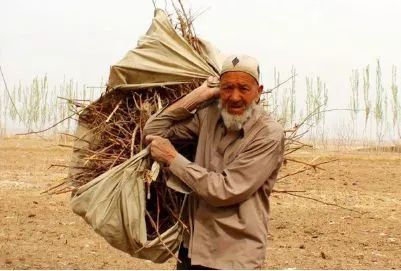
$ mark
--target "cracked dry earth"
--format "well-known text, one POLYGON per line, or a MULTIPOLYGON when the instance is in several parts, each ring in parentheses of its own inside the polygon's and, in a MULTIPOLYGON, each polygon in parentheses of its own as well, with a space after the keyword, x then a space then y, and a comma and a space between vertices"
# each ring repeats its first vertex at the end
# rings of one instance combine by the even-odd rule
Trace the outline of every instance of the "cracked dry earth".
MULTIPOLYGON (((280 190, 301 190, 306 191, 296 193, 299 197, 282 193, 274 193, 271 198, 271 214, 269 243, 265 268, 272 269, 401 269, 401 155, 392 153, 328 152, 314 151, 298 154, 296 158, 309 161, 318 156, 322 159, 340 159, 324 166, 326 170, 315 173, 308 172, 278 182, 275 189, 280 190), (324 204, 303 197, 311 197, 337 206, 324 204)), ((171 260, 161 265, 133 258, 111 247, 85 224, 82 219, 72 213, 69 208, 69 195, 65 194, 52 196, 39 194, 67 174, 64 168, 48 168, 52 164, 62 164, 69 161, 70 151, 57 146, 57 141, 22 137, 11 138, 0 138, 0 269, 174 269, 175 261, 171 260)), ((301 165, 289 165, 283 168, 283 172, 292 172, 301 165)))

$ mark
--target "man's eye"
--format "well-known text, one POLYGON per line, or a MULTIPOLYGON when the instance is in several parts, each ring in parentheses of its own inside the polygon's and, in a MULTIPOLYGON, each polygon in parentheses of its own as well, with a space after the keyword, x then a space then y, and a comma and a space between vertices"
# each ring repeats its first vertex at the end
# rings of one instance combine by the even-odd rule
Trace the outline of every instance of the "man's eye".
POLYGON ((250 88, 244 87, 240 87, 240 91, 245 92, 247 92, 249 89, 250 88))

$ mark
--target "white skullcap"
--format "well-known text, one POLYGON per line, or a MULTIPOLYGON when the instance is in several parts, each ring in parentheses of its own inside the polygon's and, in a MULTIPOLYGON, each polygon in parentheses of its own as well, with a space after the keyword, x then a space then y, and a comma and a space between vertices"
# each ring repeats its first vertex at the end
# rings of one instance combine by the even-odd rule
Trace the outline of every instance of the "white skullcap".
POLYGON ((227 57, 223 63, 221 71, 220 76, 227 72, 236 71, 244 72, 247 73, 256 79, 256 80, 259 84, 260 72, 259 65, 256 59, 252 57, 245 55, 232 55, 228 57, 227 57))

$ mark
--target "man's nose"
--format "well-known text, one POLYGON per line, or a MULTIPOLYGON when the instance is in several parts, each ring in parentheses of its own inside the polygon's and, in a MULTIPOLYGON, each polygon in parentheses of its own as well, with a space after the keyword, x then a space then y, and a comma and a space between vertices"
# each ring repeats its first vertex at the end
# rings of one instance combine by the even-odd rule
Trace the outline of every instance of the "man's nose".
POLYGON ((233 102, 237 102, 241 101, 241 98, 240 93, 238 89, 234 89, 230 97, 230 100, 233 102))

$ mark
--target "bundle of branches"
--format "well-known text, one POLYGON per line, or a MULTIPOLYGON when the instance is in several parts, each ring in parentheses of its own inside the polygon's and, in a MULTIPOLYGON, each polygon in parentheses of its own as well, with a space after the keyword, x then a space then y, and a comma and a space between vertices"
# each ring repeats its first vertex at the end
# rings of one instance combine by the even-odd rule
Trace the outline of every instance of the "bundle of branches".
MULTIPOLYGON (((63 145, 81 154, 81 161, 85 161, 81 166, 69 166, 74 168, 73 173, 64 182, 53 188, 48 192, 55 193, 61 193, 70 192, 89 182, 105 172, 118 165, 140 152, 144 148, 143 135, 143 128, 149 117, 160 109, 199 86, 202 82, 195 79, 192 83, 176 85, 167 87, 163 86, 133 91, 128 90, 108 93, 102 97, 96 102, 86 106, 78 102, 73 101, 78 113, 85 108, 80 115, 80 122, 92 135, 90 141, 86 140, 86 148, 81 148, 74 146, 63 145)), ((155 239, 159 233, 169 228, 178 221, 178 215, 182 205, 183 196, 167 187, 165 183, 167 173, 163 169, 158 179, 151 184, 151 178, 147 178, 147 215, 148 239, 155 239)), ((193 145, 189 141, 187 145, 181 142, 175 146, 182 154, 190 159, 193 153, 193 145)), ((83 141, 83 136, 75 139, 83 141)))
MULTIPOLYGON (((84 111, 80 114, 80 124, 86 126, 93 136, 86 149, 80 149, 84 156, 85 163, 80 167, 81 171, 70 177, 74 182, 74 187, 79 187, 95 178, 99 175, 122 163, 143 149, 144 145, 142 132, 145 124, 149 117, 160 109, 198 86, 200 83, 195 81, 190 84, 185 84, 167 87, 160 87, 145 89, 134 91, 127 91, 113 92, 104 96, 96 102, 86 107, 84 111)), ((78 110, 83 104, 75 103, 78 110)), ((78 150, 76 146, 73 150, 78 150)))
MULTIPOLYGON (((70 171, 69 175, 61 183, 44 192, 57 194, 76 191, 80 187, 93 180, 97 177, 131 158, 145 147, 143 133, 144 126, 150 116, 165 106, 199 86, 205 79, 194 79, 187 83, 155 86, 139 89, 122 88, 117 91, 109 87, 101 98, 89 105, 76 100, 70 100, 69 103, 73 105, 74 114, 79 115, 79 128, 85 132, 77 131, 75 135, 69 135, 74 138, 74 146, 65 145, 61 146, 72 148, 74 153, 73 157, 79 157, 79 164, 74 161, 69 165, 70 171)), ((149 174, 149 170, 143 172, 146 182, 146 223, 148 240, 154 239, 178 222, 186 229, 186 225, 180 218, 180 211, 183 205, 184 195, 167 187, 166 182, 169 173, 162 169, 157 179, 153 181, 149 174)), ((192 21, 179 1, 182 10, 176 9, 178 20, 176 28, 192 48, 202 57, 198 40, 194 33, 192 26, 192 21)), ((193 159, 193 142, 180 142, 176 144, 172 143, 186 158, 193 159)), ((151 160, 147 164, 151 166, 151 160)))

